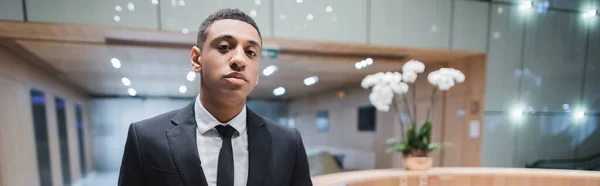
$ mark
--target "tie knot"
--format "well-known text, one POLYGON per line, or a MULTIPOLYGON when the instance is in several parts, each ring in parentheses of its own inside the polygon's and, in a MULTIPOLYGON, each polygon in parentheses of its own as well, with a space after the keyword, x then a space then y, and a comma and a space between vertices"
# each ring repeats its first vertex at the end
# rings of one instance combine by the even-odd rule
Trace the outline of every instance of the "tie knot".
POLYGON ((222 138, 231 139, 231 138, 236 131, 234 128, 229 125, 219 125, 215 127, 219 133, 222 138))

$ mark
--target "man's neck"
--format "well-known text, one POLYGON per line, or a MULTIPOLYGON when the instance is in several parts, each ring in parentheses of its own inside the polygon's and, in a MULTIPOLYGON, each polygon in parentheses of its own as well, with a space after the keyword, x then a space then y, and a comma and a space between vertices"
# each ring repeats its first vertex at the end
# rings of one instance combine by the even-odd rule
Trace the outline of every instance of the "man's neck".
POLYGON ((203 96, 203 94, 200 95, 200 100, 199 100, 203 107, 214 117, 220 122, 222 123, 226 123, 228 122, 238 115, 243 109, 245 105, 243 101, 239 104, 231 105, 225 104, 216 100, 215 98, 208 96, 203 96))

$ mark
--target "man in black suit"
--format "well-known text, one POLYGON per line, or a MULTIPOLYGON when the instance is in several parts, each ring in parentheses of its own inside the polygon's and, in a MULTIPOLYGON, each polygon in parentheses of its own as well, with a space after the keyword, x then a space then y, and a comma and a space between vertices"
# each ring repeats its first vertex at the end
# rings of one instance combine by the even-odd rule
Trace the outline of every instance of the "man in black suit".
POLYGON ((258 82, 262 43, 262 37, 254 20, 238 9, 223 9, 212 14, 200 26, 197 43, 191 50, 191 63, 194 71, 201 75, 199 96, 189 105, 181 109, 162 114, 153 118, 130 124, 121 167, 119 179, 119 186, 270 186, 312 186, 306 154, 300 134, 297 130, 282 126, 255 113, 246 107, 245 103, 248 96, 258 82))

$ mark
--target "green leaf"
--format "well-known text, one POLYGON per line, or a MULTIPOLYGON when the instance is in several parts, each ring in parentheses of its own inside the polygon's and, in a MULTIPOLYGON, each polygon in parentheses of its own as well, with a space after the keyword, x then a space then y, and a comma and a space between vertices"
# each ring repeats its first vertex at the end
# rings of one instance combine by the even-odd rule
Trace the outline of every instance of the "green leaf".
POLYGON ((396 142, 389 146, 391 147, 386 148, 386 152, 390 153, 391 152, 403 152, 410 148, 408 146, 407 142, 396 142))
POLYGON ((403 142, 402 141, 401 139, 394 138, 390 138, 386 140, 386 143, 389 144, 394 144, 399 142, 403 142))
POLYGON ((430 144, 431 140, 432 126, 430 121, 425 121, 421 127, 419 131, 419 140, 421 140, 426 145, 430 144))
POLYGON ((432 143, 428 145, 428 150, 431 151, 435 150, 439 148, 448 147, 454 147, 454 143, 448 142, 442 142, 440 143, 432 143))

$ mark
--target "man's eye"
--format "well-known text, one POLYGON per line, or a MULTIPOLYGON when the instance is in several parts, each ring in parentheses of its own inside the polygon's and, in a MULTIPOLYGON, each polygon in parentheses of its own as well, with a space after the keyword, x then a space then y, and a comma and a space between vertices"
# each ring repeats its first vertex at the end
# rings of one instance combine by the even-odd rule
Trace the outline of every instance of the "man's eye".
POLYGON ((227 45, 220 45, 217 47, 220 51, 224 51, 222 52, 226 51, 231 50, 231 47, 227 45))
POLYGON ((245 52, 247 53, 246 54, 250 56, 256 56, 257 55, 256 52, 252 51, 253 50, 249 50, 245 52))

